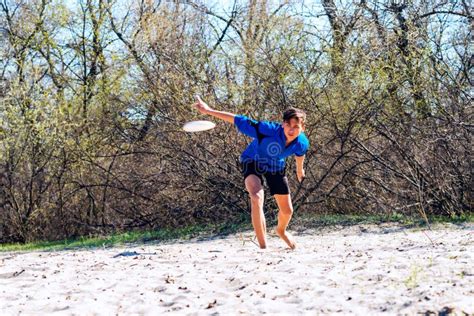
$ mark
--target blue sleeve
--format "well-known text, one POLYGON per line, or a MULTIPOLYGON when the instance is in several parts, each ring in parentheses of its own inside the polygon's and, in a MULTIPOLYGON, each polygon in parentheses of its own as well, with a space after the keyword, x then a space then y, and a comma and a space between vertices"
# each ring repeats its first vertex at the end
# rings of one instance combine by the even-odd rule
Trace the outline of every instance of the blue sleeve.
POLYGON ((259 133, 265 136, 272 136, 278 127, 278 124, 271 122, 253 120, 243 115, 236 115, 234 118, 234 123, 240 132, 250 137, 257 138, 259 133))
POLYGON ((296 156, 300 157, 305 155, 309 148, 309 141, 303 133, 302 141, 301 139, 300 145, 296 151, 295 152, 295 156, 296 156))
POLYGON ((251 119, 246 116, 242 115, 236 115, 234 118, 234 123, 239 131, 244 134, 251 137, 256 138, 257 136, 256 126, 258 123, 258 121, 251 119))

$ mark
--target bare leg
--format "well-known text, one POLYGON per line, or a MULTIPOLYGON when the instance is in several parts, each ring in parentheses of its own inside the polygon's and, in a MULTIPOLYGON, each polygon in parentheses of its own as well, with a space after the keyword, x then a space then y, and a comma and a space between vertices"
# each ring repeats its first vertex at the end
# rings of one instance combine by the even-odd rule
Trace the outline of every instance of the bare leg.
POLYGON ((278 224, 276 228, 276 232, 281 239, 292 249, 295 249, 296 245, 291 234, 286 231, 286 229, 291 219, 293 212, 291 197, 289 194, 285 195, 281 195, 275 194, 274 196, 277 204, 279 208, 278 219, 278 224))
POLYGON ((251 202, 251 214, 252 222, 254 229, 259 245, 262 249, 266 248, 266 225, 265 218, 263 210, 264 198, 264 193, 263 188, 261 184, 261 180, 255 175, 252 174, 246 177, 245 182, 246 188, 249 193, 251 202))

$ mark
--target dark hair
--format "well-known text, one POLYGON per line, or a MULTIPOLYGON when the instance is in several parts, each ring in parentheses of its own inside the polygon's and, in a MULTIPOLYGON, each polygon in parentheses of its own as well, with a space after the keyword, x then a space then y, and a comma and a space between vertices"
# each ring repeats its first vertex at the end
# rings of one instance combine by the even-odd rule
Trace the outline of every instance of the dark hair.
POLYGON ((287 109, 283 112, 283 121, 285 122, 289 122, 292 118, 296 118, 299 121, 304 124, 306 120, 306 114, 303 110, 292 107, 287 109))

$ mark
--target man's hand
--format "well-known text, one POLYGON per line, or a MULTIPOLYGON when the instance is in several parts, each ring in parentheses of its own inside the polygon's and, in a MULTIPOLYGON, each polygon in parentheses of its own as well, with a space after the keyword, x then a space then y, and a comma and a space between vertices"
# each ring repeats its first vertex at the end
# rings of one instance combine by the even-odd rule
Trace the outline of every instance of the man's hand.
POLYGON ((200 97, 197 94, 195 97, 196 101, 197 102, 192 105, 201 113, 204 114, 208 114, 208 110, 209 112, 211 109, 206 103, 202 101, 200 97))
POLYGON ((297 178, 300 183, 302 182, 305 177, 305 172, 303 168, 297 168, 297 178))
POLYGON ((302 182, 305 176, 304 165, 305 156, 304 155, 302 156, 295 156, 297 178, 299 182, 302 182))

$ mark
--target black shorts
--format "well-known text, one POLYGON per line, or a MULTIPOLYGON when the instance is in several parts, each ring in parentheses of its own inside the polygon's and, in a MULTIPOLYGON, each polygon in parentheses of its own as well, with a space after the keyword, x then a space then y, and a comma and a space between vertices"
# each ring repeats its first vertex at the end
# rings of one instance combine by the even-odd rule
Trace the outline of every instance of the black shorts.
POLYGON ((252 174, 257 176, 260 180, 262 185, 264 184, 263 177, 265 177, 266 182, 270 190, 270 195, 280 194, 285 195, 290 193, 288 182, 286 175, 285 169, 281 171, 271 172, 264 170, 264 168, 259 168, 255 161, 241 163, 242 171, 245 180, 246 177, 252 174))

